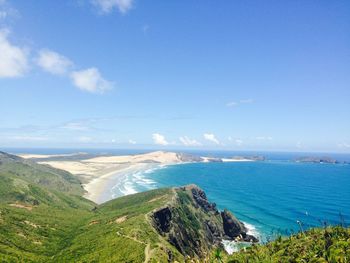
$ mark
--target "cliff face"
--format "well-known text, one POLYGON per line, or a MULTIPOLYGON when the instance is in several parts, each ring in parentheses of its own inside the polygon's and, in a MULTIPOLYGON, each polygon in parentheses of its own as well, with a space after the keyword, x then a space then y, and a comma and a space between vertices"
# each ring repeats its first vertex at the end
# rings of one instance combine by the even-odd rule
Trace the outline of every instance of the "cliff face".
POLYGON ((215 203, 210 203, 207 198, 203 190, 194 185, 174 189, 175 193, 173 200, 166 206, 154 211, 151 216, 153 224, 157 231, 183 255, 193 257, 205 258, 214 248, 219 247, 223 239, 253 242, 258 242, 256 238, 247 234, 247 230, 242 223, 234 217, 231 213, 226 210, 220 213, 217 209, 215 203))

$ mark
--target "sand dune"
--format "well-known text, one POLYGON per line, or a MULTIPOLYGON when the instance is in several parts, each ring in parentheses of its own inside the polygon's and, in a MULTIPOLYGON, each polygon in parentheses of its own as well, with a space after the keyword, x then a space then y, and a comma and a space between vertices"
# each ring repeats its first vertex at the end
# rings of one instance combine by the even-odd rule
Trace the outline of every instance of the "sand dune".
MULTIPOLYGON (((88 159, 78 160, 45 160, 39 161, 39 163, 49 165, 59 169, 65 170, 79 177, 82 181, 87 192, 86 197, 87 198, 98 203, 106 201, 110 198, 110 191, 113 186, 122 180, 128 174, 145 170, 160 165, 164 165, 177 164, 191 162, 218 162, 251 161, 251 160, 240 158, 225 159, 209 157, 197 157, 186 154, 182 154, 173 152, 156 151, 148 153, 133 155, 107 156, 101 156, 88 159)), ((42 159, 60 156, 71 156, 75 154, 65 155, 43 155, 25 154, 27 155, 19 155, 24 158, 38 158, 42 159)))
MULTIPOLYGON (((157 151, 144 154, 117 156, 103 156, 77 161, 78 160, 70 161, 69 160, 63 161, 41 161, 38 163, 49 165, 56 168, 64 170, 79 176, 84 184, 84 187, 87 192, 85 196, 87 198, 98 203, 106 200, 106 196, 105 192, 109 192, 110 188, 119 180, 128 174, 131 173, 148 169, 153 166, 160 164, 165 165, 181 163, 188 161, 183 155, 172 152, 157 151)), ((21 155, 27 158, 48 158, 53 157, 50 155, 21 155)))

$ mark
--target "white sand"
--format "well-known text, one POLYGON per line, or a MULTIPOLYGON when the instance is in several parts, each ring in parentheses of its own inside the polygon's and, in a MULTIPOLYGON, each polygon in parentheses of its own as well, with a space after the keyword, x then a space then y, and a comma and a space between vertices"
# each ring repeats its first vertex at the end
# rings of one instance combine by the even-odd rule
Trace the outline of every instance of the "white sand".
MULTIPOLYGON (((49 165, 59 169, 65 170, 80 177, 84 183, 84 187, 87 192, 85 197, 97 203, 100 203, 111 199, 111 188, 119 182, 128 174, 147 170, 158 165, 167 165, 185 163, 181 156, 176 153, 172 152, 157 151, 144 154, 116 156, 104 156, 87 159, 79 161, 75 160, 69 161, 43 161, 38 163, 49 165)), ((239 162, 252 161, 252 160, 241 158, 224 159, 208 157, 201 157, 203 162, 209 162, 217 160, 221 160, 224 162, 239 162)), ((25 155, 20 155, 21 157, 25 156, 27 158, 47 158, 55 156, 63 156, 61 155, 38 155, 29 154, 25 155)))
POLYGON ((123 178, 128 174, 135 173, 139 171, 144 171, 151 168, 152 164, 139 163, 133 164, 121 165, 118 170, 103 175, 98 177, 96 177, 86 184, 85 183, 84 188, 87 192, 84 197, 97 203, 102 203, 106 201, 110 200, 112 195, 111 190, 116 184, 120 183, 123 178))
MULTIPOLYGON (((157 151, 149 153, 136 155, 110 156, 97 157, 80 161, 43 161, 38 163, 45 164, 60 169, 65 170, 75 175, 79 175, 85 183, 84 187, 87 192, 85 197, 95 202, 100 203, 108 200, 108 194, 110 196, 110 191, 112 187, 126 175, 128 174, 146 170, 157 165, 167 165, 181 163, 183 162, 176 153, 170 152, 157 151)), ((48 154, 46 158, 52 157, 48 154)), ((44 158, 46 157, 33 157, 36 158, 44 158)))
POLYGON ((25 159, 36 159, 58 157, 66 157, 78 155, 87 154, 82 152, 81 153, 63 154, 48 155, 42 154, 24 154, 26 153, 20 154, 15 154, 18 156, 25 159))
POLYGON ((98 157, 82 161, 82 162, 97 163, 139 163, 152 162, 165 164, 176 163, 181 163, 182 161, 178 156, 176 153, 172 152, 156 151, 157 152, 152 152, 144 154, 135 155, 115 156, 98 157))

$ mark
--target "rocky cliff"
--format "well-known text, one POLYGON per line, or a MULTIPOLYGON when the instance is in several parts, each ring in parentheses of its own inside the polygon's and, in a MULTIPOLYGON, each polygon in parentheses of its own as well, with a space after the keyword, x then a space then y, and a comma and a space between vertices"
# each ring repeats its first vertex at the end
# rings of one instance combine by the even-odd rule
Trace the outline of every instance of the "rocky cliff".
POLYGON ((166 206, 156 210, 151 215, 153 224, 159 233, 183 255, 193 257, 204 258, 215 248, 221 246, 221 241, 225 239, 230 240, 252 242, 258 242, 257 238, 247 234, 247 230, 242 222, 237 219, 228 211, 219 212, 215 203, 209 202, 204 191, 195 185, 191 185, 184 187, 174 188, 175 196, 166 206))

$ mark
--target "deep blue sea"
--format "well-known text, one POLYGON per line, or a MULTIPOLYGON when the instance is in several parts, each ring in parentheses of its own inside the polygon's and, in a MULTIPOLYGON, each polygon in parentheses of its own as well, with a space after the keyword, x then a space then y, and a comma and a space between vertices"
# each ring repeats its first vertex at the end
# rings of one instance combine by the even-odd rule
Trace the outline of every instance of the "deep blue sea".
MULTIPOLYGON (((350 225, 350 164, 325 164, 299 163, 292 161, 299 156, 330 156, 342 161, 350 161, 350 155, 319 153, 281 153, 195 152, 201 156, 210 156, 225 157, 237 155, 263 155, 267 157, 268 161, 256 162, 197 163, 174 165, 152 169, 142 173, 130 174, 125 177, 121 184, 115 187, 114 197, 161 187, 180 186, 193 183, 205 190, 210 201, 215 202, 220 209, 226 208, 230 210, 241 220, 247 224, 253 232, 258 233, 263 240, 273 238, 278 234, 289 234, 300 229, 297 221, 301 222, 303 229, 324 224, 339 224, 344 220, 346 224, 350 225)), ((90 153, 130 154, 144 151, 134 151, 100 150, 99 152, 91 150, 90 153)), ((87 150, 55 151, 51 150, 46 153, 61 153, 83 151, 87 150)), ((34 151, 38 153, 45 153, 41 151, 34 151)), ((27 149, 21 152, 29 152, 27 149)))
MULTIPOLYGON (((142 179, 136 178, 134 185, 135 191, 143 191, 152 188, 183 185, 194 183, 206 191, 208 198, 216 203, 220 209, 227 208, 233 212, 239 219, 254 226, 257 232, 265 238, 272 237, 278 233, 286 234, 299 230, 298 220, 302 223, 304 228, 319 226, 325 221, 330 224, 340 224, 340 213, 346 222, 350 223, 350 165, 332 164, 305 164, 283 161, 269 161, 267 162, 205 163, 200 163, 168 166, 142 175, 142 179), (142 180, 147 180, 149 185, 143 184, 142 180)), ((134 179, 130 177, 129 182, 134 179)))
MULTIPOLYGON (((285 235, 301 230, 297 221, 301 222, 301 227, 305 229, 325 224, 350 224, 350 164, 327 164, 299 163, 292 161, 295 156, 303 156, 305 155, 281 154, 272 153, 269 161, 255 162, 198 163, 164 166, 141 173, 131 174, 124 178, 123 184, 118 186, 115 193, 117 197, 123 194, 139 192, 161 187, 178 186, 195 183, 207 193, 209 200, 215 202, 219 209, 227 208, 233 212, 239 219, 248 224, 254 234, 258 234, 263 241, 273 238, 280 234, 285 235)), ((348 160, 349 156, 339 155, 335 157, 344 160, 348 160)), ((213 154, 213 156, 220 156, 220 154, 213 154)))

